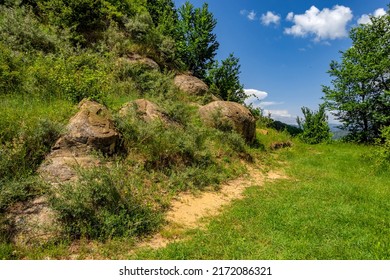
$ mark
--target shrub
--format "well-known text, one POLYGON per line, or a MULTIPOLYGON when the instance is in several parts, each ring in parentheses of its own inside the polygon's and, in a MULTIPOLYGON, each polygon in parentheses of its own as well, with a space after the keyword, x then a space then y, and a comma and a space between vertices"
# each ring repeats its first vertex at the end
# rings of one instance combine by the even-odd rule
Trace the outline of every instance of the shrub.
POLYGON ((325 105, 323 104, 319 106, 319 111, 312 111, 306 107, 302 107, 302 112, 305 119, 297 118, 297 122, 299 126, 303 131, 300 136, 303 141, 310 144, 316 144, 327 141, 331 140, 331 135, 329 126, 327 122, 327 117, 325 111, 325 105))
POLYGON ((88 171, 81 172, 81 176, 79 182, 75 185, 68 184, 61 186, 51 198, 50 202, 53 208, 57 213, 66 235, 72 239, 82 237, 84 237, 101 240, 118 236, 132 236, 139 235, 155 230, 161 221, 161 215, 157 209, 153 209, 152 205, 145 200, 139 185, 134 185, 131 179, 124 170, 112 168, 110 169, 102 167, 97 169, 88 171))
POLYGON ((377 140, 378 148, 375 154, 375 158, 377 165, 381 167, 386 169, 390 168, 390 126, 388 126, 381 129, 381 138, 377 140))
POLYGON ((0 94, 8 93, 13 93, 17 92, 21 89, 21 85, 24 77, 23 64, 22 57, 11 50, 7 46, 0 42, 0 94))
POLYGON ((47 53, 56 51, 58 47, 67 43, 60 41, 57 30, 52 26, 45 26, 41 23, 40 23, 31 10, 25 7, 20 7, 16 6, 9 8, 0 5, 0 39, 14 50, 26 52, 35 51, 41 51, 47 53))
POLYGON ((38 55, 32 65, 28 68, 29 76, 27 91, 32 94, 48 98, 55 98, 66 99, 76 103, 85 98, 89 98, 95 100, 100 101, 103 95, 109 91, 109 85, 113 82, 109 73, 109 62, 95 54, 89 51, 81 51, 65 56, 50 56, 38 55))
POLYGON ((48 120, 41 120, 33 127, 29 127, 24 130, 20 131, 18 136, 13 139, 12 141, 6 142, 0 146, 0 178, 7 179, 32 174, 44 158, 45 155, 49 152, 52 145, 58 138, 60 130, 59 126, 48 120))

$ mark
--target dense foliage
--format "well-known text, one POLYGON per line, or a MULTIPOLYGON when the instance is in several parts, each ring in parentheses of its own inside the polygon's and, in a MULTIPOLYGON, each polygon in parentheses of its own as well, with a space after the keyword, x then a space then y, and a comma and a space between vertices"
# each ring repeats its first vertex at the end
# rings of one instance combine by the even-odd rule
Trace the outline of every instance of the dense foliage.
POLYGON ((306 107, 301 108, 304 118, 297 118, 297 122, 299 126, 303 131, 300 135, 301 139, 305 142, 309 144, 317 144, 322 142, 329 141, 331 137, 330 130, 327 120, 328 119, 326 113, 324 104, 320 104, 318 111, 313 111, 306 107))
POLYGON ((350 131, 349 138, 359 142, 370 142, 379 137, 381 128, 390 124, 390 34, 389 25, 390 27, 390 14, 377 18, 373 17, 370 24, 361 25, 352 29, 350 35, 352 42, 352 47, 342 53, 341 62, 333 61, 330 66, 329 74, 334 78, 332 82, 332 87, 324 86, 323 89, 327 106, 343 124, 344 128, 350 131))
POLYGON ((213 68, 209 71, 208 76, 208 80, 212 92, 224 100, 237 102, 242 103, 247 97, 244 91, 243 86, 240 82, 239 77, 240 72, 240 68, 239 59, 230 54, 229 57, 223 60, 220 65, 217 61, 213 68))
POLYGON ((179 8, 179 18, 178 27, 179 33, 178 50, 183 61, 194 75, 200 78, 205 78, 206 71, 212 67, 219 44, 216 39, 216 35, 212 32, 217 23, 212 14, 208 10, 207 2, 203 4, 202 8, 195 8, 191 3, 187 2, 179 8))

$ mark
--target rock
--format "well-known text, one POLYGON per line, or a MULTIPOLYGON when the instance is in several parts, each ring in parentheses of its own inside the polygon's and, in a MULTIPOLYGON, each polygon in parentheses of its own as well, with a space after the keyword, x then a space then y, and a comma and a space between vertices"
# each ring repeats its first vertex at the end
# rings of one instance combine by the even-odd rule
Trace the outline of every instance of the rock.
MULTIPOLYGON (((91 151, 98 150, 109 155, 114 152, 120 137, 106 108, 98 103, 92 101, 84 100, 79 104, 80 111, 72 117, 67 127, 66 133, 57 141, 52 150, 38 169, 38 173, 44 181, 50 183, 53 191, 63 183, 75 183, 78 179, 77 169, 81 168, 90 168, 101 164, 98 158, 94 156, 91 151)), ((32 200, 14 205, 8 212, 7 218, 13 229, 13 241, 18 244, 37 243, 42 243, 58 235, 57 219, 53 210, 51 209, 46 196, 38 196, 32 200)))
POLYGON ((56 216, 53 210, 48 205, 47 198, 40 196, 26 202, 18 202, 9 209, 7 215, 7 220, 11 222, 9 231, 13 233, 11 239, 15 244, 43 244, 53 238, 58 236, 59 232, 59 228, 56 222, 56 216))
POLYGON ((209 88, 208 87, 203 81, 195 77, 190 75, 183 74, 181 75, 177 75, 174 79, 174 84, 181 90, 191 95, 202 96, 206 94, 209 88))
POLYGON ((214 101, 200 108, 199 111, 202 121, 207 125, 221 129, 227 129, 230 127, 243 136, 244 139, 249 143, 253 142, 255 138, 256 125, 256 121, 255 119, 249 110, 239 103, 226 101, 214 101))
POLYGON ((133 54, 129 54, 127 57, 123 57, 119 58, 117 64, 122 66, 127 64, 132 65, 140 65, 145 66, 145 67, 150 69, 151 70, 155 70, 160 71, 160 66, 153 60, 149 58, 141 56, 141 55, 135 53, 131 53, 133 54))
POLYGON ((139 99, 129 102, 123 105, 118 114, 122 117, 128 115, 131 110, 135 110, 136 116, 142 120, 148 123, 157 120, 159 120, 165 124, 170 125, 178 125, 176 122, 169 118, 169 117, 159 106, 152 102, 145 99, 139 99))
POLYGON ((67 127, 67 133, 57 141, 53 149, 67 149, 76 150, 77 153, 86 150, 98 150, 107 154, 111 154, 115 151, 120 135, 116 130, 112 119, 107 109, 102 105, 96 102, 87 100, 82 100, 79 105, 80 111, 73 117, 72 117, 67 127))

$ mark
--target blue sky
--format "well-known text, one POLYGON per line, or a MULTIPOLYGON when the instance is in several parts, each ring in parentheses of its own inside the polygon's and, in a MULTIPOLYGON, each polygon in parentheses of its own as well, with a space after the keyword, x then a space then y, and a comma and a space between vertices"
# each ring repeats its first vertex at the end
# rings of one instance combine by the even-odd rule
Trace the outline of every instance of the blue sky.
MULTIPOLYGON (((246 89, 253 89, 261 101, 251 100, 254 104, 263 108, 266 113, 270 112, 272 117, 288 123, 295 123, 296 116, 301 116, 301 106, 317 109, 323 95, 321 85, 330 85, 331 79, 327 73, 331 61, 340 59, 340 51, 348 49, 351 45, 351 41, 348 37, 349 30, 360 23, 367 23, 369 19, 368 15, 380 16, 388 7, 390 0, 330 0, 324 1, 302 0, 190 0, 195 7, 199 7, 206 1, 209 5, 209 9, 214 15, 218 22, 215 32, 220 45, 217 57, 220 61, 232 53, 240 59, 241 69, 241 81, 246 89)), ((176 6, 182 5, 185 0, 175 0, 176 6)), ((329 122, 334 122, 331 116, 329 122)))

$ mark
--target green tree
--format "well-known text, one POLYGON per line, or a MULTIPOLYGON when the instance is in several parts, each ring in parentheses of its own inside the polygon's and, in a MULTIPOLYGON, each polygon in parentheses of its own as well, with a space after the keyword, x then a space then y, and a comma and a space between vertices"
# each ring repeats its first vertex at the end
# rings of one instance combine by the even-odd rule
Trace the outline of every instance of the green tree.
POLYGON ((361 142, 370 142, 379 137, 381 128, 390 124, 390 30, 390 14, 377 18, 371 18, 372 23, 361 25, 351 30, 350 35, 352 42, 352 47, 342 53, 342 57, 341 62, 331 61, 329 73, 332 78, 332 87, 324 86, 323 89, 327 106, 333 113, 343 124, 344 128, 350 131, 350 137, 354 140, 361 142))
POLYGON ((177 44, 180 58, 187 66, 188 70, 192 71, 194 75, 202 79, 204 79, 208 68, 209 70, 214 62, 214 58, 216 54, 219 44, 216 40, 216 36, 213 32, 217 22, 214 18, 212 13, 208 11, 208 4, 204 2, 202 8, 195 8, 191 3, 187 2, 178 9, 179 16, 178 29, 178 37, 177 44))
POLYGON ((177 11, 172 0, 146 0, 147 8, 155 26, 159 31, 163 35, 168 35, 173 38, 177 38, 177 28, 178 16, 177 11))
POLYGON ((303 141, 309 144, 317 144, 322 142, 329 141, 331 137, 330 129, 327 120, 328 119, 325 110, 325 104, 321 104, 318 111, 312 111, 306 107, 301 108, 304 118, 297 117, 297 121, 298 125, 303 131, 300 136, 303 141))
POLYGON ((239 59, 233 56, 235 55, 230 53, 229 57, 222 61, 220 66, 218 62, 215 63, 213 68, 209 71, 208 75, 207 80, 210 85, 212 92, 220 97, 224 100, 237 102, 242 103, 247 96, 244 91, 243 86, 240 82, 239 77, 240 72, 240 68, 239 59))

